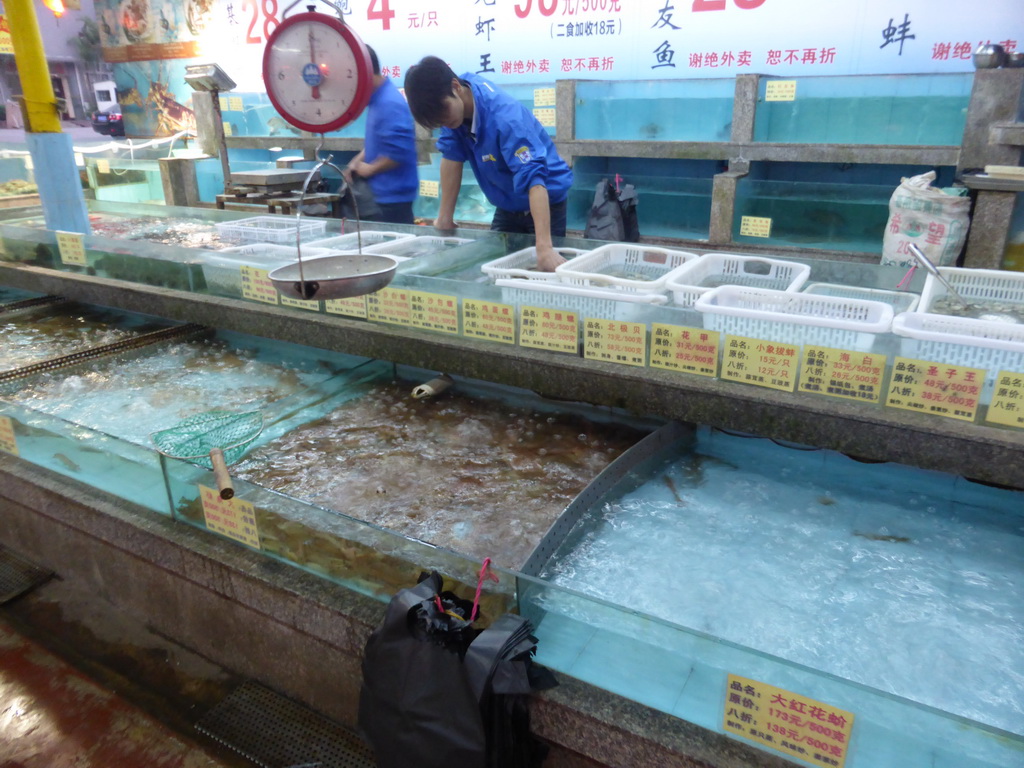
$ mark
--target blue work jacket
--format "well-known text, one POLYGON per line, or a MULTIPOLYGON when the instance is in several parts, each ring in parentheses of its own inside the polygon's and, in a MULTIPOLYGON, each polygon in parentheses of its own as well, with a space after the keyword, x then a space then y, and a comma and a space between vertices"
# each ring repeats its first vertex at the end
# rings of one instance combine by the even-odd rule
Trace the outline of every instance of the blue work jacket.
POLYGON ((398 163, 398 167, 375 174, 367 180, 378 203, 385 204, 402 203, 415 200, 419 190, 414 124, 407 102, 403 96, 390 80, 384 80, 371 96, 367 112, 364 162, 371 163, 382 155, 398 163))
POLYGON ((529 189, 539 184, 547 188, 550 202, 556 204, 565 201, 573 180, 572 171, 558 153, 547 131, 523 105, 481 77, 467 72, 460 78, 470 83, 474 100, 474 115, 475 137, 470 134, 470 126, 463 125, 454 130, 441 127, 437 147, 445 159, 461 162, 469 162, 484 194, 493 205, 504 210, 520 212, 529 210, 529 189))

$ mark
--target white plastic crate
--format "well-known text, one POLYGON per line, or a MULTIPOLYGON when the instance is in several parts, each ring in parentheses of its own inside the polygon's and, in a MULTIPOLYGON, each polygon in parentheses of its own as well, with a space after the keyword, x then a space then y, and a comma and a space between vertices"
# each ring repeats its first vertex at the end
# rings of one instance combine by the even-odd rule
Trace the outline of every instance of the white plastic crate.
POLYGON ((542 306, 577 312, 581 318, 592 317, 607 319, 617 319, 617 312, 621 310, 624 304, 644 304, 653 306, 667 303, 667 298, 664 294, 651 293, 627 292, 590 287, 576 286, 556 282, 534 281, 525 281, 515 278, 500 278, 494 282, 501 290, 503 303, 519 306, 542 306))
POLYGON ((243 243, 256 243, 295 244, 297 232, 304 243, 323 237, 326 230, 326 221, 294 217, 260 216, 228 222, 220 222, 215 225, 221 238, 228 241, 243 243))
POLYGON ((901 356, 946 364, 987 369, 985 394, 989 395, 996 376, 1001 369, 1024 374, 1024 324, 1005 323, 920 312, 900 313, 894 318, 892 332, 901 337, 900 352, 901 356))
POLYGON ((743 286, 782 291, 798 291, 810 276, 810 267, 800 263, 771 258, 725 253, 706 253, 698 259, 689 263, 670 277, 665 286, 671 293, 675 304, 686 307, 693 306, 699 297, 722 285, 743 286))
MULTIPOLYGON (((1024 310, 1024 273, 998 270, 968 269, 951 267, 938 267, 939 272, 965 300, 981 303, 994 302, 1015 305, 1020 305, 1018 309, 1024 310)), ((949 294, 946 288, 933 275, 928 274, 917 311, 923 313, 933 313, 936 302, 949 294)))
POLYGON ((309 246, 342 251, 357 251, 361 244, 364 249, 370 246, 414 238, 412 234, 383 231, 363 231, 337 235, 309 242, 309 246))
POLYGON ((601 246, 557 267, 555 271, 559 281, 573 285, 642 292, 662 292, 669 277, 678 269, 700 258, 696 253, 632 244, 614 243, 601 246))
POLYGON ((436 253, 474 241, 468 238, 433 236, 416 236, 401 240, 381 243, 364 248, 364 253, 373 253, 391 256, 401 260, 436 253))
MULTIPOLYGON (((559 280, 559 276, 554 272, 541 272, 536 269, 537 265, 536 247, 529 247, 486 263, 481 266, 481 270, 493 280, 504 278, 515 278, 550 282, 559 280)), ((554 250, 565 259, 571 260, 587 252, 574 248, 555 248, 554 250)))
MULTIPOLYGON (((298 250, 294 247, 264 243, 232 247, 218 251, 199 251, 198 259, 202 264, 202 269, 209 290, 232 295, 241 295, 241 266, 249 266, 268 271, 298 261, 298 250)), ((303 259, 331 254, 331 250, 305 246, 301 249, 303 259)))
POLYGON ((803 287, 803 293, 875 301, 881 301, 891 305, 895 313, 914 311, 917 307, 921 297, 917 294, 910 292, 868 288, 829 283, 809 283, 803 287))
POLYGON ((693 308, 702 313, 704 328, 727 334, 793 344, 811 344, 860 351, 870 351, 878 334, 889 333, 894 315, 892 305, 882 302, 728 285, 712 289, 700 296, 693 308))

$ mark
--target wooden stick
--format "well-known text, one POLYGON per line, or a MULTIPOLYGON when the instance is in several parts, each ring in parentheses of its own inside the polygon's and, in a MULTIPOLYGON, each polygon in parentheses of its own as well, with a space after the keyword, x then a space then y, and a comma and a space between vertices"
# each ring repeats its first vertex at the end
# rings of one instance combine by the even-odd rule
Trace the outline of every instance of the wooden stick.
POLYGON ((220 497, 225 500, 233 498, 234 494, 234 490, 231 478, 229 474, 223 451, 219 448, 213 448, 210 452, 210 456, 214 474, 220 493, 220 497))

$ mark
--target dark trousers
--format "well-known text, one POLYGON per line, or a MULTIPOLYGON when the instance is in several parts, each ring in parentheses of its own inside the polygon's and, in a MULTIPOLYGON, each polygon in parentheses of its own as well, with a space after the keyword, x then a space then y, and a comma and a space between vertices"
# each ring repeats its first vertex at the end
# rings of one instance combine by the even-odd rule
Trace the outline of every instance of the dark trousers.
MULTIPOLYGON (((534 223, 530 211, 518 212, 497 208, 490 226, 490 230, 511 233, 535 234, 534 223)), ((566 232, 566 222, 567 200, 556 204, 550 203, 551 235, 557 237, 564 237, 566 232)))
POLYGON ((403 224, 414 224, 413 201, 388 204, 378 203, 380 210, 380 214, 373 219, 381 222, 403 224))

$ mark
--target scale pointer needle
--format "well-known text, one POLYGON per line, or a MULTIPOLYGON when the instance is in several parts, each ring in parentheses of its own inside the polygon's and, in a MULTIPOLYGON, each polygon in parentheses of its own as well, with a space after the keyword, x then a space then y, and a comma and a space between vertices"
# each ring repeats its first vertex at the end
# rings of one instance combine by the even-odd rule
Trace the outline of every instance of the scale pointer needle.
MULTIPOLYGON (((319 73, 320 69, 316 62, 314 35, 312 27, 310 27, 309 34, 310 60, 313 66, 317 67, 317 72, 319 73)), ((320 99, 320 95, 319 82, 312 86, 312 98, 318 100, 320 99)))

